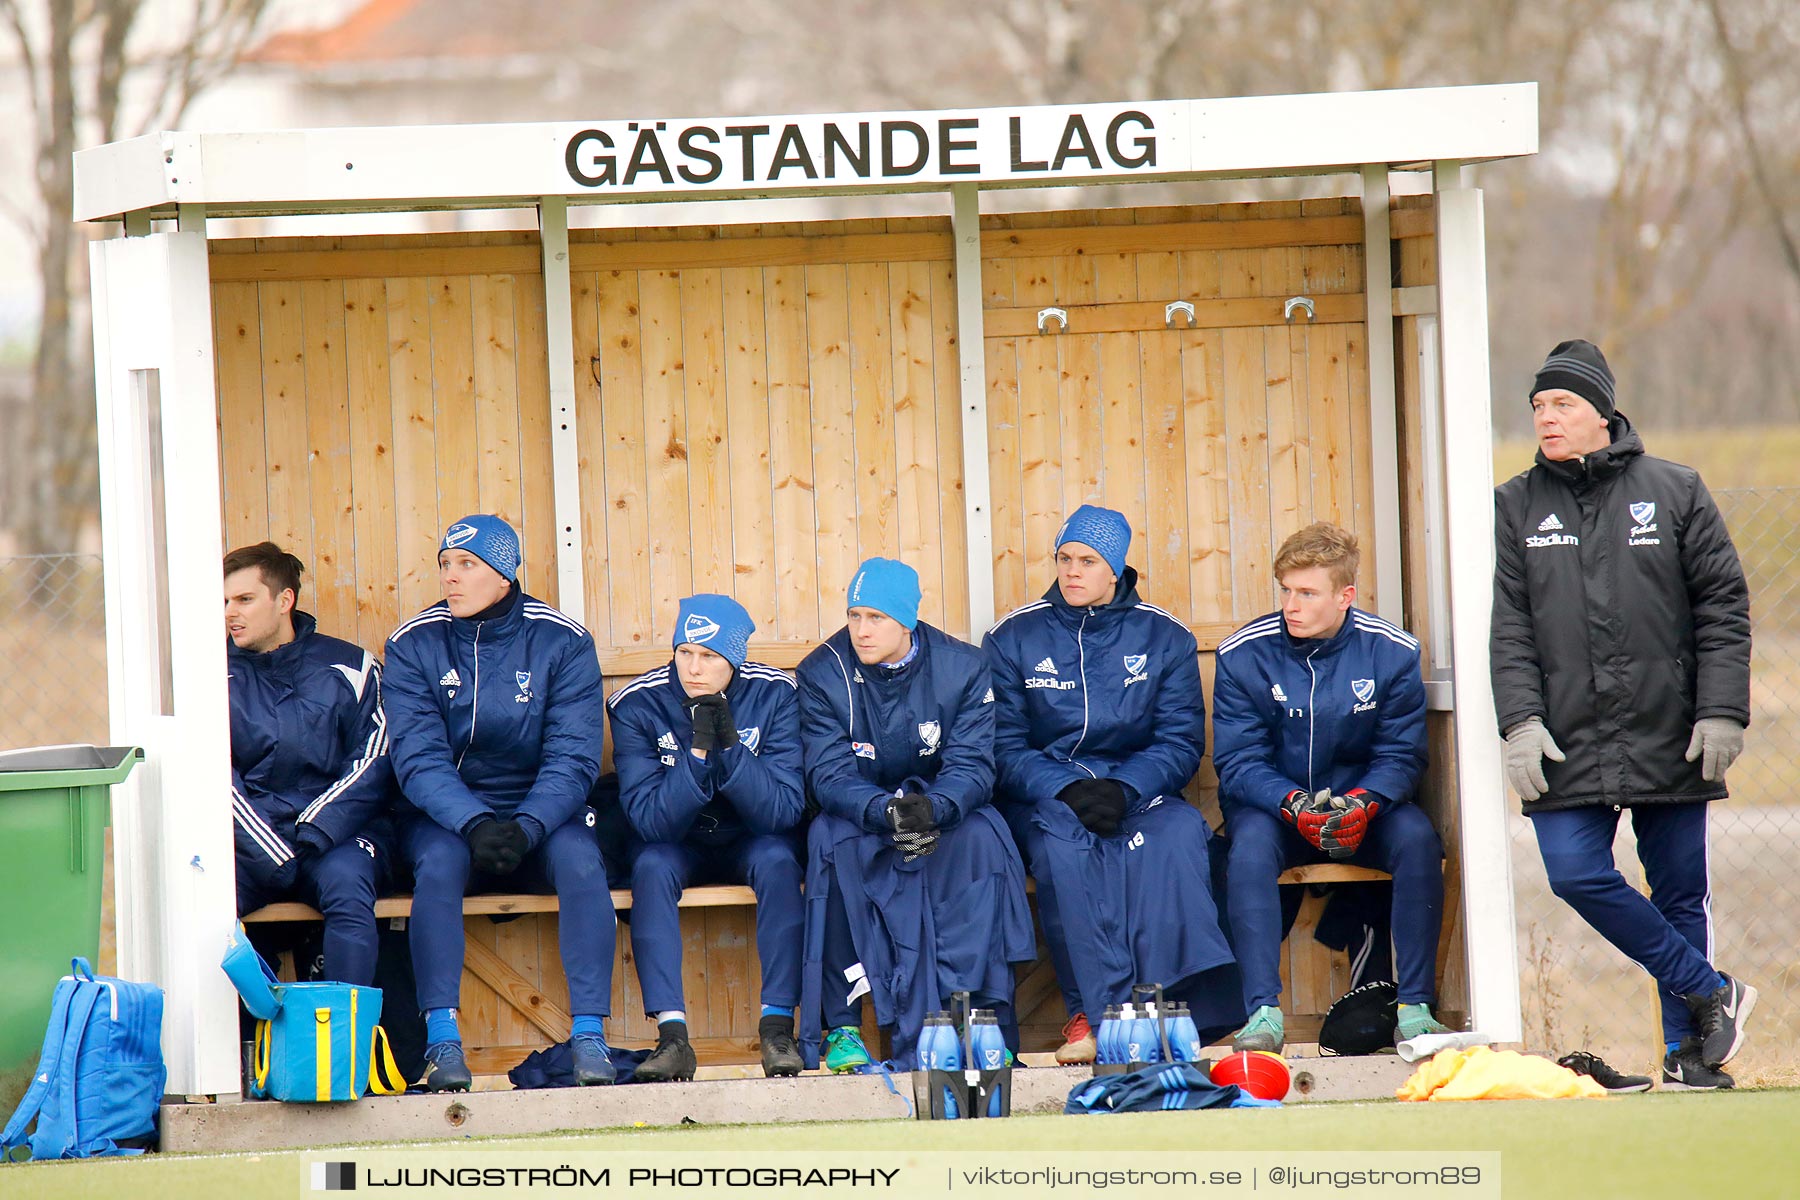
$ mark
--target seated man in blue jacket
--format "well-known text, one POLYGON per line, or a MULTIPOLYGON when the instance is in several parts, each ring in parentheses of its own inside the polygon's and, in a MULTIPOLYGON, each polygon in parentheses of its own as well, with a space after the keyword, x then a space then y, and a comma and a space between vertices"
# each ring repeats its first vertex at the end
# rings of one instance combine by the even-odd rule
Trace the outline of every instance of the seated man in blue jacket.
POLYGON ((1057 579, 1042 598, 1003 617, 984 638, 997 700, 995 745, 1002 805, 1036 883, 1040 917, 1069 1016, 1057 1062, 1092 1062, 1097 1051, 1092 1026, 1107 1006, 1127 1003, 1134 983, 1157 983, 1193 1004, 1201 1030, 1231 1028, 1241 1017, 1234 982, 1201 976, 1232 961, 1209 884, 1209 824, 1181 793, 1198 768, 1205 749, 1205 717, 1196 638, 1180 619, 1138 598, 1136 570, 1125 562, 1132 531, 1122 513, 1085 504, 1069 516, 1055 538, 1057 579))
POLYGON ((411 811, 402 824, 400 846, 415 880, 409 932, 419 1002, 427 1017, 425 1086, 431 1091, 466 1090, 471 1081, 456 1020, 464 958, 463 896, 483 890, 554 892, 559 898, 559 943, 569 990, 573 1068, 577 1085, 613 1083, 614 1072, 603 1036, 603 1018, 609 1012, 616 920, 587 797, 599 775, 604 721, 602 681, 593 639, 577 622, 523 592, 517 583, 520 555, 516 533, 498 516, 475 514, 448 527, 437 554, 443 599, 396 629, 387 642, 387 697, 395 772, 411 811))
POLYGON ((757 947, 761 968, 760 1049, 765 1076, 796 1076, 804 1066, 795 1041, 794 1011, 799 1002, 803 927, 801 847, 797 830, 805 811, 796 682, 785 670, 746 661, 754 621, 732 597, 703 593, 680 601, 671 662, 625 685, 609 701, 621 802, 631 825, 632 946, 646 1009, 658 1022, 658 1047, 635 1071, 637 1081, 692 1079, 698 1062, 687 1035, 682 985, 682 943, 678 907, 683 888, 692 883, 747 883, 755 890, 757 947))
POLYGON ((921 1025, 928 1011, 947 1008, 954 992, 969 992, 976 1007, 993 1008, 1015 1044, 1012 965, 1035 959, 1022 865, 1000 817, 992 808, 994 708, 986 664, 978 649, 918 620, 921 591, 917 572, 897 560, 873 558, 860 565, 849 586, 847 625, 806 657, 798 671, 806 782, 820 813, 810 826, 802 1027, 810 1054, 823 1019, 825 1065, 834 1072, 856 1071, 870 1063, 857 1015, 865 993, 874 1001, 877 1022, 889 1031, 896 1065, 910 1070, 921 1025))
POLYGON ((1445 1030, 1430 1013, 1443 900, 1441 843, 1430 819, 1412 800, 1427 761, 1425 706, 1418 641, 1396 626, 1353 606, 1359 553, 1355 536, 1323 521, 1303 528, 1284 541, 1273 564, 1283 607, 1244 626, 1218 645, 1214 697, 1214 749, 1228 848, 1228 916, 1250 1017, 1233 1042, 1238 1050, 1279 1051, 1285 1042, 1278 955, 1283 934, 1278 875, 1291 866, 1337 860, 1387 871, 1393 876, 1392 925, 1399 1000, 1399 1040, 1445 1030))
POLYGON ((314 617, 297 609, 303 564, 271 541, 230 551, 223 560, 226 618, 238 915, 280 900, 302 900, 323 913, 324 971, 331 980, 368 986, 374 979, 379 941, 373 906, 388 870, 391 847, 390 807, 393 783, 378 664, 359 646, 318 633, 314 617))

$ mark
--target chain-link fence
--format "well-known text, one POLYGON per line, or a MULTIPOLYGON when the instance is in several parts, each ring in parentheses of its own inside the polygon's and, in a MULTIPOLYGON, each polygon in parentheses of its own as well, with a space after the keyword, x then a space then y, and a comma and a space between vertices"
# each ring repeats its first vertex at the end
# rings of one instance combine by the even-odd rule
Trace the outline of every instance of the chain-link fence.
POLYGON ((108 701, 102 565, 98 555, 62 555, 0 557, 0 749, 71 742, 106 743, 108 732, 108 701))
MULTIPOLYGON (((1800 777, 1800 486, 1715 492, 1749 577, 1753 619, 1752 720, 1744 754, 1729 772, 1730 799, 1711 806, 1709 857, 1716 964, 1758 987, 1761 995, 1744 1052, 1731 1069, 1742 1082, 1793 1083, 1800 1079, 1800 887, 1794 868, 1800 860, 1800 811, 1793 785, 1800 777)), ((1561 1051, 1589 1047, 1625 1070, 1649 1070, 1661 1057, 1655 992, 1646 974, 1592 931, 1550 892, 1529 821, 1515 812, 1511 819, 1514 881, 1527 1044, 1561 1051)), ((1630 820, 1621 820, 1614 860, 1628 879, 1643 887, 1630 820)))

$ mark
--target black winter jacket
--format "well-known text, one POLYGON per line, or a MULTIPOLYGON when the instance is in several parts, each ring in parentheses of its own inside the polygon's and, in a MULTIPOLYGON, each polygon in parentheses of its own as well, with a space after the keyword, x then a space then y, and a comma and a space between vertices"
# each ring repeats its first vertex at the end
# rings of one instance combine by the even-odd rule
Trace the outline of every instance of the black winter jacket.
POLYGON ((1613 416, 1611 445, 1579 460, 1552 462, 1539 453, 1536 466, 1496 488, 1496 574, 1490 650, 1496 709, 1502 733, 1534 715, 1543 719, 1568 761, 1544 763, 1549 792, 1526 810, 1704 801, 1723 798, 1727 788, 1703 780, 1699 763, 1683 759, 1695 721, 1725 716, 1748 725, 1750 641, 1748 592, 1741 565, 1721 515, 1696 470, 1646 455, 1642 442, 1623 415, 1613 416))

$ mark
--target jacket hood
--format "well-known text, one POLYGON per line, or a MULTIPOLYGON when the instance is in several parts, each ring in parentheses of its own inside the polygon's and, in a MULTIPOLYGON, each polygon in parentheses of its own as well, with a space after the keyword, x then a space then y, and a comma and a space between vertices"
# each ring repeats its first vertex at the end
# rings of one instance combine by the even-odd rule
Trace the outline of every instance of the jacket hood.
POLYGON ((1577 486, 1618 474, 1634 459, 1646 453, 1641 438, 1624 414, 1615 412, 1607 425, 1612 438, 1611 444, 1584 457, 1560 462, 1548 459, 1540 449, 1536 456, 1536 464, 1562 477, 1577 486))

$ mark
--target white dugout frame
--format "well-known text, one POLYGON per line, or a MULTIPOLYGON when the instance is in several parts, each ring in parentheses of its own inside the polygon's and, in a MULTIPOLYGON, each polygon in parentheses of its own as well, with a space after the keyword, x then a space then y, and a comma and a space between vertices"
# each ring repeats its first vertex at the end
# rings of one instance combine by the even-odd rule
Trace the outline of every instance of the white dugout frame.
POLYGON ((986 397, 980 286, 979 192, 1007 188, 1349 174, 1362 181, 1374 478, 1392 483, 1377 495, 1376 550, 1383 615, 1400 618, 1400 509, 1392 317, 1435 313, 1421 356, 1427 489, 1427 567, 1432 661, 1425 664, 1431 708, 1454 713, 1471 1020, 1498 1040, 1517 1041, 1522 1029, 1504 788, 1486 656, 1493 570, 1491 433, 1483 199, 1463 165, 1538 152, 1535 83, 1294 96, 780 117, 146 135, 77 153, 75 220, 116 224, 118 235, 92 245, 112 739, 147 751, 114 807, 120 971, 166 988, 164 1043, 171 1094, 233 1096, 240 1086, 234 993, 217 965, 235 912, 224 653, 217 626, 216 565, 223 551, 206 218, 536 207, 543 244, 560 592, 569 615, 584 620, 568 258, 568 205, 938 192, 951 212, 955 245, 972 626, 982 629, 993 617, 986 397), (1436 196, 1437 287, 1392 289, 1388 184, 1393 170, 1429 171, 1436 196), (152 234, 152 221, 171 219, 176 230, 152 234))

